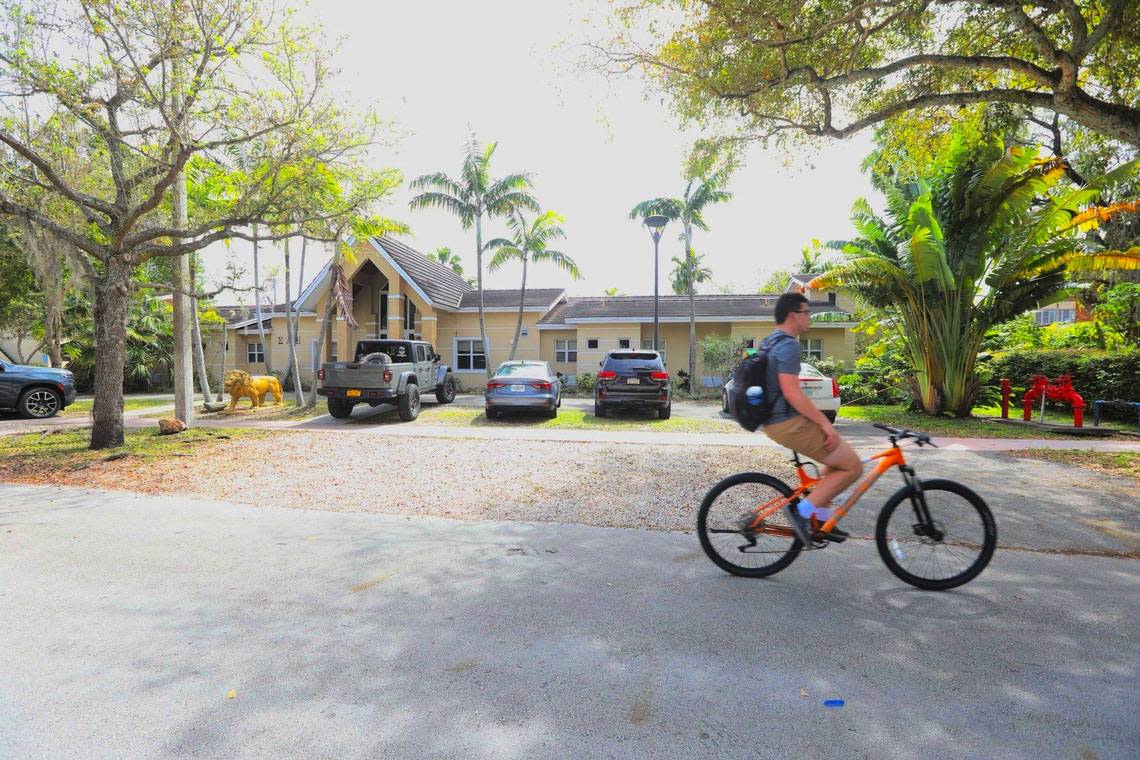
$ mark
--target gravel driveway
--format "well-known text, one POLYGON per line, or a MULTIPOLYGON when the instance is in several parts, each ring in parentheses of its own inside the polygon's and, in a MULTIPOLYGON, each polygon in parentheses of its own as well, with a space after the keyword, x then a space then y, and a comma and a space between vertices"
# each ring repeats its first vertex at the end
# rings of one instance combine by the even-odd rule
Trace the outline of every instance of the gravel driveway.
MULTIPOLYGON (((252 504, 335 511, 444 516, 468 520, 523 520, 690 531, 705 491, 724 477, 742 471, 764 471, 790 481, 795 477, 782 449, 557 441, 477 440, 455 438, 363 436, 321 432, 282 432, 259 438, 217 443, 184 456, 145 466, 129 459, 101 463, 79 471, 52 475, 49 482, 153 493, 183 493, 252 504)), ((1131 482, 1070 467, 987 452, 908 449, 908 457, 923 478, 945 477, 961 481, 983 494, 998 519, 1000 545, 1046 550, 1135 555, 1140 548, 1135 526, 1137 500, 1131 482)), ((872 536, 879 505, 902 484, 896 472, 885 475, 845 519, 844 527, 858 536, 872 536)))

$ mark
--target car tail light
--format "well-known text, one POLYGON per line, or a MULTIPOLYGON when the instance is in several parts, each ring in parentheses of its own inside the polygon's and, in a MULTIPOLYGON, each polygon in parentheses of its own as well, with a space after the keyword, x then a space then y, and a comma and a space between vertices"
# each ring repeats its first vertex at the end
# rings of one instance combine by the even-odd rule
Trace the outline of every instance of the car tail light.
POLYGON ((598 373, 597 378, 600 380, 612 380, 616 379, 617 375, 616 371, 603 370, 598 373))
POLYGON ((653 371, 650 376, 652 380, 666 381, 670 378, 667 372, 663 372, 653 371))
POLYGON ((505 387, 506 383, 501 382, 497 381, 491 381, 487 383, 487 389, 496 389, 500 388, 505 387))
POLYGON ((317 372, 317 377, 318 379, 323 381, 325 378, 325 371, 323 368, 319 368, 317 372))
POLYGON ((530 383, 531 387, 532 387, 538 390, 549 391, 553 387, 551 382, 534 382, 530 383))
POLYGON ((391 382, 392 378, 392 374, 391 370, 385 369, 382 376, 385 383, 391 382))
POLYGON ((833 398, 840 398, 840 390, 836 379, 832 377, 832 394, 833 398))

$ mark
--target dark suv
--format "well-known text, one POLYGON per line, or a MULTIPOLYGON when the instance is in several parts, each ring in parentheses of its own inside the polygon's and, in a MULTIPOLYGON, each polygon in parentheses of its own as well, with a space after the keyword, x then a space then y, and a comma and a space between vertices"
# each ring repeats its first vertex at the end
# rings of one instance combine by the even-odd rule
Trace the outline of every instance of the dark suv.
POLYGON ((0 409, 14 409, 24 418, 45 418, 52 417, 75 400, 76 394, 72 373, 64 369, 45 367, 18 365, 0 361, 0 409))
POLYGON ((632 408, 655 409, 660 419, 668 419, 671 414, 671 391, 669 376, 659 353, 651 350, 617 350, 609 352, 600 364, 595 390, 595 416, 604 418, 610 408, 632 408))

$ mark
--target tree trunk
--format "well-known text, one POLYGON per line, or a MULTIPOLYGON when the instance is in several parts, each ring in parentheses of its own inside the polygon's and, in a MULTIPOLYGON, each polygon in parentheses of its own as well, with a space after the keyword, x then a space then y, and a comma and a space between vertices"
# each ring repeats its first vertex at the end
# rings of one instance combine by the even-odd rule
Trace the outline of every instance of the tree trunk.
POLYGON ((686 222, 684 226, 685 242, 686 246, 685 255, 685 265, 688 270, 688 279, 687 288, 689 300, 689 389, 691 398, 696 398, 698 390, 698 379, 696 375, 696 340, 695 317, 695 287, 692 256, 692 228, 690 223, 686 222))
POLYGON ((193 299, 191 312, 192 318, 194 356, 196 372, 199 379, 199 385, 205 404, 213 403, 213 397, 206 368, 200 323, 198 312, 197 299, 193 299))
POLYGON ((522 282, 520 294, 520 300, 518 318, 515 333, 510 352, 509 360, 514 360, 521 332, 524 316, 525 298, 528 258, 524 255, 522 260, 523 264, 522 282))
POLYGON ((130 267, 117 256, 112 256, 101 279, 95 285, 94 327, 96 355, 95 360, 93 421, 90 442, 90 449, 102 449, 122 446, 124 441, 123 416, 123 387, 126 352, 125 348, 130 282, 130 267))
POLYGON ((477 255, 477 284, 479 300, 479 310, 478 308, 481 341, 485 358, 485 369, 488 380, 492 376, 493 370, 491 363, 490 348, 486 335, 484 301, 483 274, 482 260, 483 256, 481 237, 481 215, 476 217, 477 255))
MULTIPOLYGON (((299 362, 296 353, 296 326, 291 316, 293 309, 291 290, 290 245, 290 238, 285 238, 285 282, 286 316, 287 339, 289 347, 289 364, 294 386, 294 396, 297 406, 302 406, 305 400, 301 382, 299 362)), ((303 249, 305 244, 303 240, 303 249)))
MULTIPOLYGON (((261 305, 261 284, 259 272, 259 247, 258 242, 255 238, 253 242, 253 260, 255 285, 254 289, 255 297, 255 313, 257 318, 259 338, 262 347, 267 374, 273 374, 271 352, 266 340, 261 305)), ((257 225, 253 225, 254 237, 257 238, 257 225)))
MULTIPOLYGON (((310 392, 305 404, 306 408, 311 408, 315 406, 317 401, 317 371, 324 359, 325 343, 331 321, 331 317, 334 309, 334 300, 332 292, 333 281, 331 282, 317 339, 317 347, 313 361, 313 374, 314 380, 311 387, 310 392)), ((330 270, 334 279, 337 259, 335 254, 330 270)))
MULTIPOLYGON (((205 404, 213 403, 213 397, 207 372, 198 309, 198 299, 194 295, 190 300, 192 324, 192 334, 195 368, 199 381, 199 385, 205 404)), ((196 283, 196 256, 190 255, 190 281, 196 283)), ((194 292, 198 290, 195 285, 194 292)))

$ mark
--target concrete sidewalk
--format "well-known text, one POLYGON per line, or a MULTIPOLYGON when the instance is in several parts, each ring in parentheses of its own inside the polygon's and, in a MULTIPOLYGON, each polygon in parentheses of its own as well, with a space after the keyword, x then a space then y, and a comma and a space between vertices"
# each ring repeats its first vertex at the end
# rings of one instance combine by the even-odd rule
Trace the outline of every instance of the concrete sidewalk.
POLYGON ((775 758, 1133 758, 1140 737, 1135 711, 1140 655, 1140 562, 1001 550, 978 580, 952 593, 913 590, 887 573, 870 542, 857 541, 806 555, 772 580, 746 580, 723 575, 703 556, 693 535, 551 524, 503 523, 243 507, 227 503, 56 488, 0 487, 0 757, 150 757, 775 758), (822 702, 838 698, 846 704, 830 710, 822 702))

